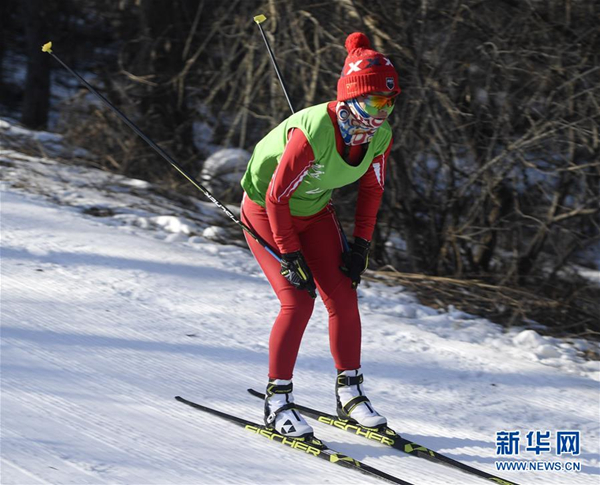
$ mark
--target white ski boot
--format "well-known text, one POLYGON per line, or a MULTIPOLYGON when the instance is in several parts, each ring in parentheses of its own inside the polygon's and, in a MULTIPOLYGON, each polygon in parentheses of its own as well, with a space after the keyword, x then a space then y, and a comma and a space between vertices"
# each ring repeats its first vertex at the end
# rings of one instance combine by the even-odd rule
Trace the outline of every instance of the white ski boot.
POLYGON ((375 411, 370 401, 365 395, 362 385, 363 381, 363 377, 361 369, 354 370, 338 371, 336 385, 337 407, 337 414, 340 419, 355 422, 367 428, 380 428, 387 425, 387 419, 375 411))
POLYGON ((295 405, 292 392, 293 385, 291 380, 270 379, 266 391, 264 414, 264 420, 266 427, 270 428, 287 437, 298 438, 311 438, 313 435, 313 429, 300 414, 295 405))

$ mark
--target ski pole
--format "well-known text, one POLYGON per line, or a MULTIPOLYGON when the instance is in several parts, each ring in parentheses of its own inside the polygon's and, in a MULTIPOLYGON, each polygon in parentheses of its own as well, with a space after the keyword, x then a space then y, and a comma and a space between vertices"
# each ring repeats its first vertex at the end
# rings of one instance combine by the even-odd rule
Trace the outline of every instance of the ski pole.
POLYGON ((261 23, 266 20, 266 16, 261 14, 254 17, 254 21, 255 21, 259 29, 264 41, 266 46, 274 68, 282 88, 287 101, 292 112, 295 113, 293 106, 289 97, 280 71, 278 66, 273 52, 271 48, 267 38, 262 28, 261 23))
POLYGON ((281 262, 281 258, 261 237, 256 234, 245 224, 236 218, 236 216, 204 187, 190 175, 179 166, 174 159, 145 134, 128 118, 117 108, 101 94, 80 75, 63 62, 52 50, 52 42, 48 42, 42 46, 42 51, 48 53, 53 57, 69 72, 76 78, 105 104, 126 124, 173 167, 219 208, 235 223, 241 227, 244 231, 256 241, 270 254, 278 261, 281 262))
MULTIPOLYGON (((293 115, 295 112, 292 103, 290 99, 281 74, 274 55, 267 38, 261 25, 266 19, 265 15, 261 14, 254 17, 254 19, 260 31, 266 46, 274 68, 284 94, 293 115)), ((334 211, 336 221, 344 246, 344 251, 349 251, 349 245, 345 234, 334 211)))

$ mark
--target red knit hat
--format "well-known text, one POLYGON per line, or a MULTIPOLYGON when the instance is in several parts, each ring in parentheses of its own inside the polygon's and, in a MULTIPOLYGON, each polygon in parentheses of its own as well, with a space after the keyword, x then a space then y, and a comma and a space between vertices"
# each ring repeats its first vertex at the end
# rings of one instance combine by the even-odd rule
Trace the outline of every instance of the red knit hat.
POLYGON ((337 87, 337 101, 344 101, 367 93, 392 91, 396 95, 401 92, 398 83, 398 75, 391 62, 379 52, 371 49, 370 41, 364 33, 354 32, 347 37, 345 44, 348 54, 337 87))

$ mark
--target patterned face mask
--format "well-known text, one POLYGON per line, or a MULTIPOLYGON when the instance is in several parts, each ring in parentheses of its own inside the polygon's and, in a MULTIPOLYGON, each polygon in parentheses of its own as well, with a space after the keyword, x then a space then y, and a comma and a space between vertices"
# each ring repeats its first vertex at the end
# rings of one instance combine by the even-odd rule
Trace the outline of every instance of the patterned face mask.
POLYGON ((384 123, 386 117, 381 118, 377 118, 367 113, 361 103, 361 98, 353 98, 342 102, 338 102, 336 108, 336 114, 342 137, 346 145, 354 146, 370 142, 378 128, 384 123))

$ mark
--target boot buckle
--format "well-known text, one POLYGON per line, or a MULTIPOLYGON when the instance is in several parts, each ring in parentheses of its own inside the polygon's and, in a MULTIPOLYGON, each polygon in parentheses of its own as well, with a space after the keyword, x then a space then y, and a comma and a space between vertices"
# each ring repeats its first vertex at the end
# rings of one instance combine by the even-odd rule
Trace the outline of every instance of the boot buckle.
POLYGON ((337 383, 338 387, 346 387, 358 385, 362 384, 364 379, 362 373, 358 376, 353 376, 337 375, 337 383))

